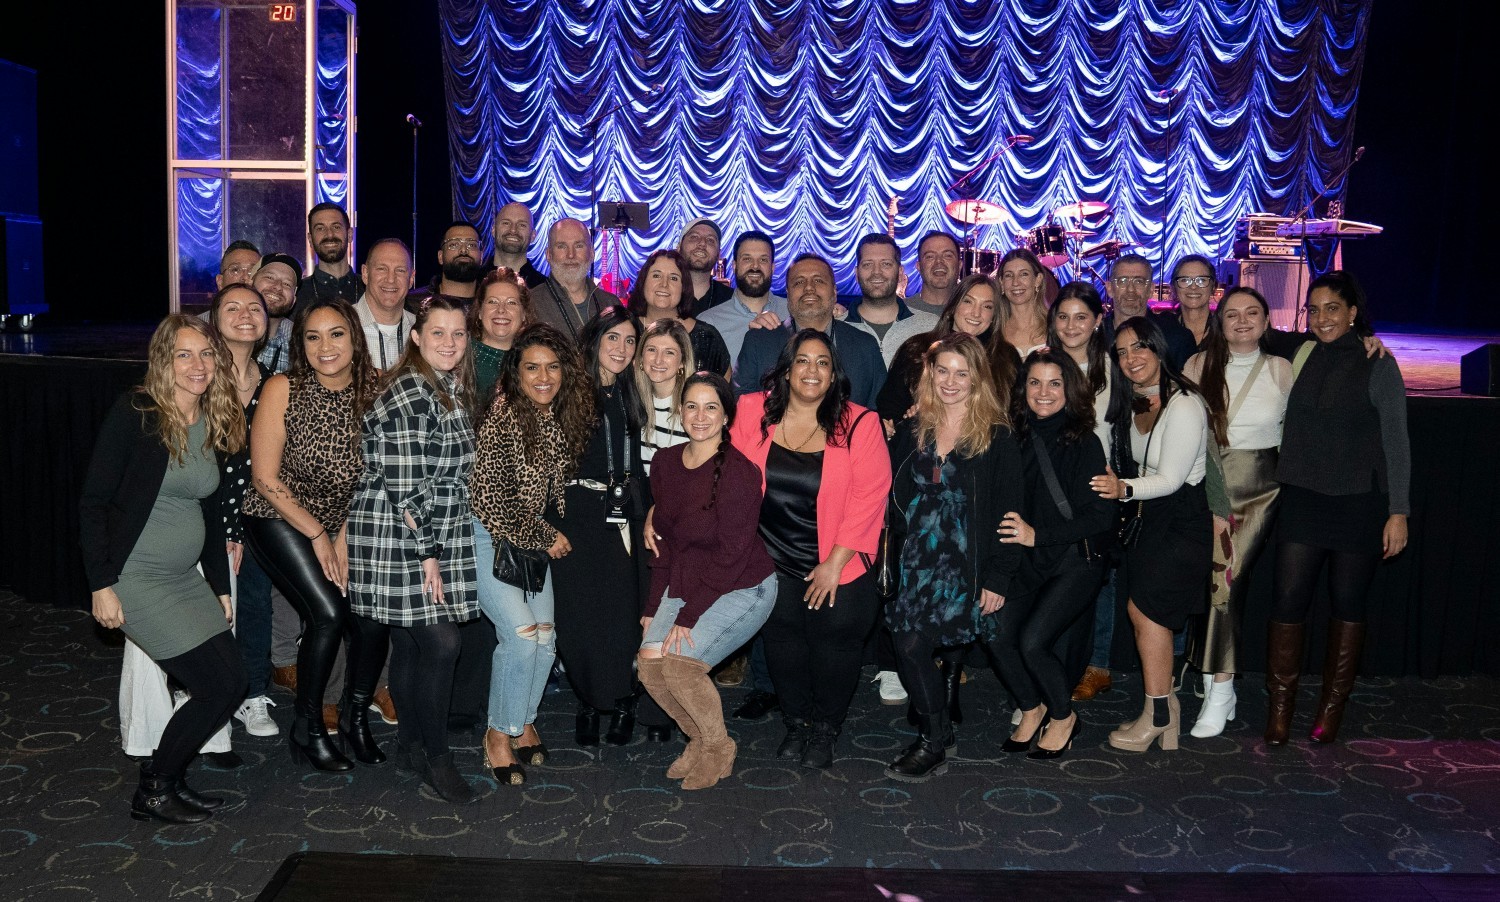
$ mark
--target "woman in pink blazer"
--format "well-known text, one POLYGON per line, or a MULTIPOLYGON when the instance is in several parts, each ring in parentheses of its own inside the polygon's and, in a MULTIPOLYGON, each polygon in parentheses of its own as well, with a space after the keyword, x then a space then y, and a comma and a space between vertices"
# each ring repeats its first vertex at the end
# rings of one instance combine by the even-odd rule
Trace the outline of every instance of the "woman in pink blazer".
POLYGON ((776 755, 824 770, 833 764, 833 748, 860 675, 863 646, 880 610, 869 565, 877 549, 891 477, 887 447, 878 415, 848 401, 851 388, 825 333, 807 328, 791 337, 769 379, 772 389, 740 398, 730 440, 763 472, 764 490, 759 531, 777 568, 778 599, 763 634, 769 671, 781 704, 788 732, 776 755))

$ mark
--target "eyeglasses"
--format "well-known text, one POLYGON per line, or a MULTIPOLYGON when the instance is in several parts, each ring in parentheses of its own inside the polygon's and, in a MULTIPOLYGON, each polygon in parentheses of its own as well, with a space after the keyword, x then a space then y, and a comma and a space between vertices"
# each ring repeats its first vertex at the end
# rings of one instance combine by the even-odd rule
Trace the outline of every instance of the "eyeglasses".
POLYGON ((462 239, 454 238, 443 241, 443 248, 447 250, 456 250, 460 249, 473 250, 479 248, 479 242, 474 239, 462 239))
POLYGON ((1214 277, 1210 276, 1185 276, 1183 277, 1178 277, 1173 280, 1176 285, 1180 287, 1204 287, 1214 283, 1214 277))
POLYGON ((222 271, 222 275, 237 276, 249 275, 256 267, 256 264, 236 264, 228 267, 222 271))
POLYGON ((1114 277, 1109 280, 1110 284, 1116 287, 1122 288, 1126 287, 1141 288, 1145 288, 1151 284, 1151 280, 1143 277, 1114 277))

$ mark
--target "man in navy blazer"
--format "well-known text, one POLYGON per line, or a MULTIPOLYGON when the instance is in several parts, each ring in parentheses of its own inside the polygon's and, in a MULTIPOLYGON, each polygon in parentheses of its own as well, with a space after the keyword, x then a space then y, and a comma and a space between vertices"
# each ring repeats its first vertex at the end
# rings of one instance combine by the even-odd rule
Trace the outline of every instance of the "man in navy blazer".
POLYGON ((837 294, 833 269, 826 259, 814 254, 803 254, 794 260, 787 272, 786 289, 789 320, 774 328, 759 328, 759 318, 746 334, 735 368, 735 390, 740 395, 763 390, 762 379, 774 366, 787 341, 799 330, 811 328, 828 333, 835 353, 850 381, 852 402, 874 410, 877 396, 886 379, 886 369, 879 345, 871 335, 833 317, 837 294))

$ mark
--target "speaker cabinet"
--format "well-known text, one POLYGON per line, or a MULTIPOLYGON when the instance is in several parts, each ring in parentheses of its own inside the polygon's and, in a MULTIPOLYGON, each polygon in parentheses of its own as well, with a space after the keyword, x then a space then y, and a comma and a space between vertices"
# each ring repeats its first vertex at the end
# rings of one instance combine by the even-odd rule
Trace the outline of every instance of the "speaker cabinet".
POLYGON ((1225 259, 1220 266, 1219 281, 1226 291, 1235 287, 1248 287, 1256 290, 1266 297, 1270 310, 1272 327, 1286 331, 1299 332, 1299 316, 1310 279, 1309 268, 1301 257, 1261 258, 1243 260, 1225 259))
POLYGON ((1463 356, 1460 362, 1461 391, 1467 394, 1500 397, 1500 343, 1488 343, 1463 356))

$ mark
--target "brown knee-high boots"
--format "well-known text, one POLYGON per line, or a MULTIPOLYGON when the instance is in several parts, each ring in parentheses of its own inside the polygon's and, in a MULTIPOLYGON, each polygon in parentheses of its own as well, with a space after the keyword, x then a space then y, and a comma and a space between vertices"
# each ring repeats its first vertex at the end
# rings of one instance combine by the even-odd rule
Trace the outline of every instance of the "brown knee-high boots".
POLYGON ((702 746, 682 784, 684 790, 706 789, 732 773, 737 747, 735 741, 728 736, 724 723, 722 703, 718 689, 708 676, 709 667, 705 661, 669 654, 663 658, 662 671, 663 681, 676 702, 697 727, 699 734, 692 744, 702 746))
POLYGON ((1288 624, 1273 621, 1269 623, 1268 638, 1266 685, 1268 696, 1268 716, 1264 739, 1267 745, 1275 747, 1285 745, 1288 740, 1304 651, 1305 623, 1288 624))
POLYGON ((683 779, 691 773, 702 750, 698 725, 686 709, 679 703, 668 685, 665 673, 665 657, 641 657, 637 659, 639 680, 659 706, 671 717, 688 737, 689 741, 683 753, 668 768, 666 774, 670 779, 683 779))
POLYGON ((1365 629, 1365 624, 1330 619, 1320 702, 1309 738, 1318 743, 1331 743, 1336 740, 1348 698, 1353 688, 1361 654, 1365 629))

